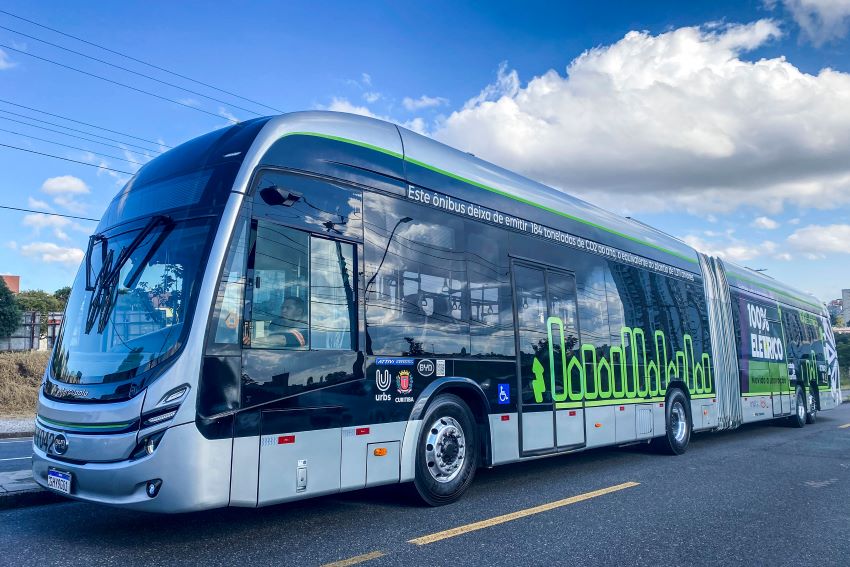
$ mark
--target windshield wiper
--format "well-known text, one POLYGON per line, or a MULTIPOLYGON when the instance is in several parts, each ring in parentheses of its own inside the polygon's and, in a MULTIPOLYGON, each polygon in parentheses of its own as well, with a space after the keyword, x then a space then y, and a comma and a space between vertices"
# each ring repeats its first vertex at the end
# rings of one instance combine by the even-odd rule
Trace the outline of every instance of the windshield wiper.
MULTIPOLYGON (((154 229, 161 225, 169 229, 174 224, 170 217, 162 215, 157 215, 148 222, 130 244, 122 248, 116 260, 114 250, 108 250, 108 240, 103 234, 97 234, 90 237, 86 260, 86 291, 93 291, 88 311, 85 330, 86 334, 90 333, 96 320, 98 324, 98 333, 102 333, 105 328, 115 303, 121 268, 129 259, 133 252, 137 250, 154 229), (93 284, 90 280, 91 262, 91 255, 97 242, 102 242, 102 264, 93 284)), ((162 234, 151 247, 143 262, 134 267, 133 271, 127 278, 128 282, 135 280, 169 231, 164 229, 162 234)))

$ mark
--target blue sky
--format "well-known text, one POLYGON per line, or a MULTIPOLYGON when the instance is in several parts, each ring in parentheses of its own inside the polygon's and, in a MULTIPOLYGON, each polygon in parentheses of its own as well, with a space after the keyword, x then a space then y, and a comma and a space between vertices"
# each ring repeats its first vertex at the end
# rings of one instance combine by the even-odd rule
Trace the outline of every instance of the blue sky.
MULTIPOLYGON (((555 6, 548 2, 488 3, 486 10, 453 2, 434 2, 413 7, 390 3, 247 3, 234 10, 231 4, 211 2, 151 3, 86 2, 69 11, 62 2, 33 3, 9 0, 0 9, 172 70, 284 111, 320 108, 352 111, 387 118, 616 211, 648 222, 701 248, 753 267, 829 301, 850 285, 850 55, 847 33, 850 10, 842 0, 788 0, 740 2, 602 2, 555 6)), ((38 137, 142 163, 153 154, 128 145, 171 146, 228 123, 227 117, 250 118, 255 114, 90 61, 33 39, 43 39, 267 115, 270 110, 157 71, 0 12, 0 64, 0 99, 158 142, 153 144, 96 130, 0 102, 0 142, 130 172, 136 165, 32 139, 38 137), (13 112, 116 138, 115 149, 14 122, 31 122, 13 112), (73 72, 28 55, 47 58, 180 101, 210 115, 73 72)), ((0 204, 97 218, 128 175, 0 147, 0 204)), ((94 223, 0 210, 0 272, 21 274, 23 288, 52 290, 70 283, 94 223)))

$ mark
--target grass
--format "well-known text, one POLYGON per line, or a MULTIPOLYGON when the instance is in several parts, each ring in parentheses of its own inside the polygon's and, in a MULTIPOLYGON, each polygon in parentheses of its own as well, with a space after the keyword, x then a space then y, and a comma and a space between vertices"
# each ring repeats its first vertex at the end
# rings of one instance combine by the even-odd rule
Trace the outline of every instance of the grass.
POLYGON ((28 351, 22 352, 0 352, 0 417, 31 417, 35 414, 38 395, 38 389, 50 355, 50 352, 28 351))

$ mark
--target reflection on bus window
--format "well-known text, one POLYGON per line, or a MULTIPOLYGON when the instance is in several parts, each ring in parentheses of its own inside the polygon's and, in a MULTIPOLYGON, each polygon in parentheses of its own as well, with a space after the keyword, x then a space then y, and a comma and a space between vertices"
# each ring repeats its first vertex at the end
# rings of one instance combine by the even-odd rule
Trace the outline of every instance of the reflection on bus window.
POLYGON ((312 315, 311 322, 311 348, 318 349, 349 350, 353 347, 352 323, 355 319, 356 297, 353 283, 354 265, 354 250, 351 244, 315 238, 311 238, 311 278, 310 287, 312 315))
POLYGON ((354 248, 353 244, 312 237, 307 233, 260 220, 257 225, 254 261, 253 311, 249 346, 253 348, 280 349, 349 350, 356 348, 356 301, 354 248))
POLYGON ((469 315, 467 281, 463 249, 463 220, 421 207, 375 194, 365 194, 369 216, 365 221, 368 343, 374 353, 409 356, 440 355, 465 356, 469 354, 469 315))
POLYGON ((257 225, 254 267, 254 291, 250 346, 256 348, 307 348, 309 337, 308 327, 309 311, 307 292, 309 281, 308 250, 309 242, 307 233, 259 221, 257 225))

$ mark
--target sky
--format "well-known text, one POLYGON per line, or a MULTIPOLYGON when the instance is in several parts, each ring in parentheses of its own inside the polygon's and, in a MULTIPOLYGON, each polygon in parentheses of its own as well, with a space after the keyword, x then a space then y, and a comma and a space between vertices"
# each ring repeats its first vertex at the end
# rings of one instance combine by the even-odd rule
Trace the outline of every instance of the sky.
MULTIPOLYGON (((648 223, 704 251, 752 268, 829 301, 850 283, 850 0, 775 0, 692 2, 490 2, 483 7, 459 2, 398 3, 394 2, 248 2, 238 5, 220 2, 85 2, 68 11, 67 3, 6 0, 0 8, 0 205, 96 219, 138 166, 174 145, 238 120, 298 110, 329 109, 385 118, 616 212, 648 223)), ((20 274, 22 289, 54 290, 71 283, 96 222, 0 209, 0 273, 20 274)))

